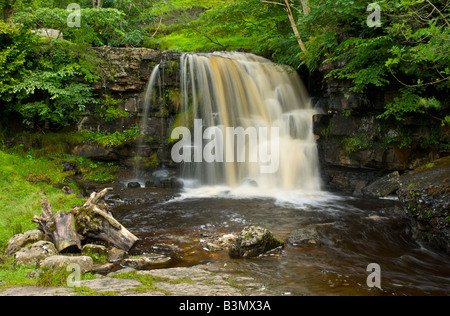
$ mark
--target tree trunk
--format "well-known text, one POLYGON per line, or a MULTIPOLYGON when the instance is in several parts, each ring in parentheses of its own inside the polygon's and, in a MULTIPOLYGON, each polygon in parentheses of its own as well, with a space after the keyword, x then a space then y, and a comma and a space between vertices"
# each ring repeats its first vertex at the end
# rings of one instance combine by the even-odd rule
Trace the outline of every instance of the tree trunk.
POLYGON ((2 16, 1 17, 5 23, 12 23, 12 21, 9 21, 13 18, 14 14, 15 8, 14 8, 16 1, 13 1, 13 2, 4 6, 1 13, 2 16))
POLYGON ((75 252, 81 250, 81 240, 77 233, 76 229, 74 216, 73 213, 61 211, 55 214, 49 201, 45 196, 42 203, 42 212, 41 216, 35 216, 31 221, 38 223, 41 229, 55 245, 56 249, 61 253, 68 252, 75 252))
MULTIPOLYGON (((268 1, 264 0, 260 0, 260 2, 284 6, 288 15, 293 31, 297 39, 298 43, 300 47, 303 52, 307 52, 307 50, 300 36, 290 5, 288 0, 283 0, 284 4, 280 2, 268 1)), ((307 0, 301 0, 303 8, 304 14, 307 15, 310 13, 310 9, 307 3, 307 0)))
POLYGON ((309 15, 311 11, 308 4, 308 0, 300 0, 300 4, 301 3, 304 15, 309 15))
POLYGON ((286 9, 291 25, 292 28, 297 39, 298 43, 300 47, 303 52, 307 52, 307 50, 301 38, 293 15, 288 0, 284 0, 285 5, 286 9))
POLYGON ((83 207, 73 209, 69 212, 61 211, 55 214, 48 199, 45 196, 42 203, 42 212, 41 216, 35 216, 32 221, 38 223, 40 228, 52 241, 59 252, 72 252, 81 250, 81 241, 86 237, 102 240, 118 248, 127 252, 133 248, 139 239, 124 227, 106 211, 109 207, 102 200, 110 189, 106 189, 98 193, 93 193, 83 207))
POLYGON ((103 2, 103 0, 93 0, 93 6, 94 10, 95 8, 99 9, 97 8, 102 8, 103 2))
POLYGON ((56 248, 60 253, 69 252, 78 252, 81 248, 81 241, 77 233, 75 223, 74 215, 69 212, 60 211, 56 214, 54 218, 55 226, 55 230, 53 234, 54 243, 56 248))

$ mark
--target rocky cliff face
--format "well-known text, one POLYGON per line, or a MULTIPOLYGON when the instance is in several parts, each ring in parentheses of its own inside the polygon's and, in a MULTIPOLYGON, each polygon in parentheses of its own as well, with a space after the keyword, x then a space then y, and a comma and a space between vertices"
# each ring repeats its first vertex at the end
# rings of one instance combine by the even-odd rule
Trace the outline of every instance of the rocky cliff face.
MULTIPOLYGON (((377 118, 384 110, 386 104, 391 103, 398 93, 399 87, 391 86, 364 94, 355 93, 351 91, 347 81, 329 78, 326 82, 324 87, 313 99, 316 107, 321 109, 323 113, 314 117, 314 132, 318 139, 318 144, 326 182, 337 188, 360 194, 363 187, 385 174, 395 171, 403 172, 414 169, 435 159, 449 155, 450 130, 448 126, 443 127, 440 121, 431 116, 421 115, 412 115, 403 121, 398 121, 394 119, 381 119, 377 118)), ((322 74, 326 75, 330 70, 326 67, 321 67, 322 74)), ((443 111, 448 113, 448 108, 443 111)))
POLYGON ((450 253, 450 156, 449 156, 420 167, 415 170, 404 175, 399 179, 400 185, 398 195, 404 205, 405 211, 412 220, 413 231, 416 237, 438 246, 450 253))
MULTIPOLYGON (((328 187, 347 191, 355 195, 382 196, 396 193, 404 207, 405 213, 411 220, 411 226, 415 237, 450 252, 450 202, 449 198, 450 152, 450 126, 443 126, 441 121, 430 115, 411 115, 403 121, 377 118, 384 110, 386 104, 392 103, 400 88, 393 85, 364 94, 353 93, 345 80, 329 79, 325 82, 324 89, 313 89, 315 96, 314 100, 316 107, 321 109, 323 113, 314 117, 314 132, 317 138, 324 180, 328 187)), ((438 116, 444 117, 449 114, 450 107, 447 100, 438 116)), ((324 65, 320 70, 324 76, 331 70, 324 65)))
POLYGON ((93 105, 83 114, 78 124, 78 130, 106 133, 122 132, 142 123, 144 107, 145 94, 150 76, 155 67, 160 64, 164 73, 160 100, 154 104, 150 110, 145 139, 140 138, 139 149, 136 144, 119 148, 108 149, 102 148, 92 148, 88 144, 75 149, 77 154, 86 157, 107 160, 129 160, 135 157, 138 152, 144 157, 153 157, 153 163, 169 162, 170 158, 166 149, 168 147, 167 140, 176 112, 176 96, 178 89, 178 54, 170 52, 164 52, 143 48, 125 48, 101 47, 96 49, 98 55, 102 60, 102 80, 94 85, 96 96, 102 100, 109 100, 109 104, 126 113, 126 115, 111 119, 100 117, 95 114, 108 106, 107 104, 93 105))

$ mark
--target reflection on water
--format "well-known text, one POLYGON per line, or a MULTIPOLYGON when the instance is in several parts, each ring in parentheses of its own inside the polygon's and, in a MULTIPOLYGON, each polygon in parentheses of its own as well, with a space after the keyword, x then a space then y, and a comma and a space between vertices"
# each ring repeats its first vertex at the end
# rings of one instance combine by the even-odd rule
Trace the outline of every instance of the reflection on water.
POLYGON ((188 191, 178 194, 168 191, 151 192, 146 189, 127 191, 141 197, 149 197, 138 203, 132 203, 114 208, 114 216, 142 240, 134 251, 138 254, 159 252, 154 245, 160 243, 172 243, 184 252, 172 256, 171 266, 191 266, 202 263, 215 262, 226 264, 227 273, 234 272, 241 275, 249 275, 259 279, 273 292, 284 295, 450 295, 450 256, 442 252, 430 249, 416 242, 411 236, 408 220, 403 216, 398 201, 386 199, 360 199, 327 193, 303 194, 296 192, 278 194, 265 198, 257 194, 244 196, 237 190, 216 187, 197 191, 188 191), (212 234, 238 232, 246 225, 258 225, 266 227, 278 237, 287 241, 291 232, 307 226, 316 228, 322 244, 317 247, 297 247, 287 244, 283 250, 256 258, 243 260, 230 259, 225 251, 212 253, 202 248, 201 239, 212 234), (366 280, 370 273, 365 270, 370 263, 378 263, 381 268, 381 289, 367 287, 366 280))

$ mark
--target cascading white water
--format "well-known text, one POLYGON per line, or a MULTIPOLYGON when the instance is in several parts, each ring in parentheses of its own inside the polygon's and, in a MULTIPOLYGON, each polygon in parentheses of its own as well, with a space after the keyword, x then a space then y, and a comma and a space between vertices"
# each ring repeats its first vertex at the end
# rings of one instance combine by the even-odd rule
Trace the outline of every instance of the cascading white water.
MULTIPOLYGON (((312 116, 317 112, 310 107, 308 95, 297 73, 288 67, 275 64, 268 60, 252 54, 219 52, 211 54, 183 54, 180 63, 182 104, 177 124, 192 129, 194 119, 202 119, 201 132, 192 131, 192 135, 202 135, 206 128, 217 126, 224 131, 229 127, 241 127, 246 131, 250 128, 278 128, 278 135, 268 133, 267 137, 255 144, 250 142, 247 134, 244 152, 246 159, 242 162, 224 160, 224 162, 183 162, 181 176, 186 179, 194 179, 202 186, 222 185, 233 189, 243 186, 254 186, 260 192, 275 190, 291 191, 293 190, 320 191, 320 180, 317 149, 312 129, 312 116), (261 173, 261 165, 267 165, 267 161, 256 161, 249 158, 262 146, 269 151, 275 140, 279 147, 279 158, 272 154, 273 159, 279 159, 277 172, 261 173)), ((235 139, 225 138, 223 151, 238 150, 235 139)), ((193 142, 189 145, 182 150, 203 146, 192 150, 203 150, 206 143, 193 142)))

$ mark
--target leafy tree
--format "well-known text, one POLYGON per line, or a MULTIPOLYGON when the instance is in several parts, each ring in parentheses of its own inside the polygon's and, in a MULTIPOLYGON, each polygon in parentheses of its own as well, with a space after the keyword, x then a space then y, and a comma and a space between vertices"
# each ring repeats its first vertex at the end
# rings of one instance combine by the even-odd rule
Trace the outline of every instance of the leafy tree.
POLYGON ((300 53, 299 58, 312 70, 324 63, 333 65, 328 77, 349 80, 353 85, 352 90, 356 92, 365 92, 375 87, 383 87, 389 84, 397 84, 401 86, 400 94, 393 103, 387 105, 385 113, 379 117, 393 116, 400 120, 408 113, 429 113, 433 109, 439 109, 449 90, 450 74, 448 65, 450 64, 450 33, 449 23, 446 17, 450 12, 450 5, 444 1, 415 1, 403 0, 389 1, 385 0, 379 1, 382 14, 382 26, 377 28, 368 27, 366 19, 368 15, 366 11, 367 1, 340 0, 335 3, 319 0, 310 0, 309 5, 312 12, 299 20, 299 28, 303 34, 309 38, 306 44, 308 51, 300 53))
POLYGON ((2 101, 2 112, 5 113, 12 111, 11 105, 10 105, 14 98, 13 87, 23 78, 31 74, 33 72, 29 69, 34 66, 34 61, 32 57, 33 47, 36 43, 37 39, 27 28, 19 26, 14 27, 0 20, 0 98, 2 101))
MULTIPOLYGON (((76 119, 78 113, 84 109, 85 105, 95 102, 91 95, 92 88, 87 84, 80 81, 81 77, 93 81, 99 78, 93 74, 94 70, 88 67, 86 62, 79 62, 85 58, 72 51, 74 45, 62 40, 42 39, 33 33, 25 26, 12 26, 0 21, 0 46, 1 50, 0 57, 0 99, 2 103, 1 113, 4 119, 15 113, 21 114, 25 122, 43 124, 50 126, 62 126, 72 124, 76 119)), ((84 52, 89 57, 89 53, 84 52)))

